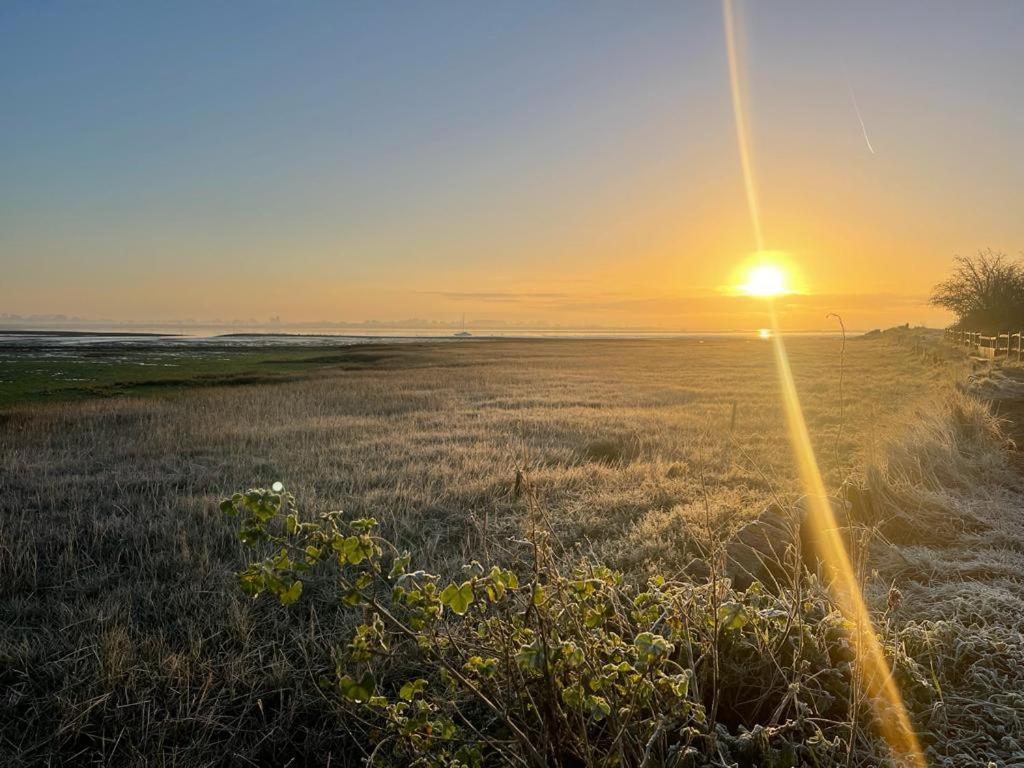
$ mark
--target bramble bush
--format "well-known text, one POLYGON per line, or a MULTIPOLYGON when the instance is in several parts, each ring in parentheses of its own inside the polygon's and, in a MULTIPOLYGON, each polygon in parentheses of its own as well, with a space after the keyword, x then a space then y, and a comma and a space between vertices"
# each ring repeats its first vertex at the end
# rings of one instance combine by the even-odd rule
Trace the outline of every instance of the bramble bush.
MULTIPOLYGON (((361 619, 346 647, 336 654, 336 677, 318 681, 345 702, 373 764, 425 766, 795 766, 846 763, 853 709, 859 706, 851 686, 853 656, 848 625, 813 577, 800 577, 794 590, 770 591, 758 582, 740 593, 715 573, 705 582, 657 576, 640 585, 597 563, 556 558, 547 533, 536 526, 522 545, 524 556, 514 569, 472 562, 451 582, 413 566, 412 557, 378 535, 377 521, 333 512, 303 521, 292 496, 276 483, 273 490, 253 489, 222 501, 222 511, 240 517, 240 540, 261 556, 238 574, 241 587, 254 598, 266 592, 286 605, 302 599, 303 585, 324 569, 337 581, 342 601, 361 619)), ((906 659, 901 672, 921 677, 906 659)))

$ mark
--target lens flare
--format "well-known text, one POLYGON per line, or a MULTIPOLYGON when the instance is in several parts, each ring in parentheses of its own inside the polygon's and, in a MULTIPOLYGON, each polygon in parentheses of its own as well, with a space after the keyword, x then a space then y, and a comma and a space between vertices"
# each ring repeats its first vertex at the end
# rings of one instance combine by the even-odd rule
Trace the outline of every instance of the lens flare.
MULTIPOLYGON (((851 638, 858 655, 856 671, 871 702, 879 729, 895 757, 907 761, 915 768, 926 768, 926 762, 891 670, 882 650, 850 560, 838 528, 812 446, 786 352, 772 298, 785 291, 785 273, 777 267, 763 265, 750 270, 745 292, 766 298, 771 318, 771 335, 789 435, 801 482, 808 501, 808 525, 829 576, 832 593, 849 624, 851 638)), ((738 145, 748 206, 759 252, 764 252, 760 213, 747 130, 747 121, 740 79, 732 0, 723 0, 723 13, 731 91, 738 145)))
POLYGON ((784 407, 791 444, 808 504, 808 520, 817 550, 831 577, 830 590, 850 625, 849 634, 859 655, 857 667, 859 676, 872 705, 880 731, 894 754, 907 759, 914 768, 926 768, 926 762, 894 678, 877 637, 854 570, 842 539, 812 446, 775 313, 773 307, 771 312, 774 354, 784 402, 784 407))
POLYGON ((734 16, 731 0, 723 0, 723 10, 731 94, 734 113, 738 147, 740 156, 746 195, 758 251, 764 250, 764 241, 761 223, 760 208, 753 167, 752 156, 748 134, 748 125, 740 73, 739 55, 737 49, 734 16))

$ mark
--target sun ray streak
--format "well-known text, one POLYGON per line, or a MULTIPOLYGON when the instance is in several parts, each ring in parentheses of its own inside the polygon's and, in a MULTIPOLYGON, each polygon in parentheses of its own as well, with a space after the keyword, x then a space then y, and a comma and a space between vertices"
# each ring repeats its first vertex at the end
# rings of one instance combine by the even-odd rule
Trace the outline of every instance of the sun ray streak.
POLYGON ((899 690, 878 639, 837 523, 812 446, 774 308, 772 302, 771 313, 773 346, 788 430, 802 485, 806 494, 809 525, 820 556, 832 578, 831 589, 844 615, 850 623, 852 639, 859 654, 858 671, 874 709, 881 732, 895 755, 905 756, 915 768, 922 768, 926 765, 917 736, 911 724, 899 690))
MULTIPOLYGON (((850 627, 850 635, 858 654, 856 673, 863 683, 874 711, 879 729, 897 760, 907 761, 915 768, 926 768, 926 762, 896 683, 877 636, 854 570, 842 539, 813 449, 792 374, 772 296, 776 292, 764 290, 771 317, 771 335, 790 441, 808 506, 807 521, 820 556, 830 577, 831 590, 850 627)), ((732 0, 723 0, 723 13, 736 131, 748 205, 759 252, 764 251, 760 214, 740 81, 732 0)))
POLYGON ((753 168, 747 125, 747 119, 740 76, 737 50, 733 9, 731 0, 723 0, 724 22, 731 92, 737 138, 748 206, 754 231, 758 251, 764 250, 764 241, 761 223, 760 208, 753 168))

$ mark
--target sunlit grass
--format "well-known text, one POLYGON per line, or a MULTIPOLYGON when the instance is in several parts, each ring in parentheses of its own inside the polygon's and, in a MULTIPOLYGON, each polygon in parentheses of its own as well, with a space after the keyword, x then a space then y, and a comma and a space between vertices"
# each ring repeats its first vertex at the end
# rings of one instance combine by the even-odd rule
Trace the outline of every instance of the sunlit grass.
MULTIPOLYGON (((141 759, 171 734, 160 724, 171 721, 191 734, 174 764, 195 766, 215 751, 230 750, 257 762, 301 749, 339 754, 341 738, 319 693, 301 687, 318 666, 325 639, 343 637, 347 626, 333 611, 291 618, 238 597, 231 575, 241 557, 230 526, 214 509, 217 498, 235 489, 284 481, 310 512, 341 508, 350 516, 376 516, 389 537, 441 572, 473 559, 502 559, 522 530, 523 501, 515 495, 516 469, 523 469, 559 540, 638 575, 660 566, 673 573, 697 555, 692 534, 702 526, 706 509, 726 533, 765 508, 775 496, 788 501, 802 495, 802 485, 790 455, 772 345, 749 339, 660 342, 516 341, 374 349, 372 365, 326 369, 310 380, 277 385, 191 390, 176 395, 24 407, 6 412, 0 451, 0 535, 18 545, 2 551, 0 566, 11 618, 0 645, 14 678, 29 681, 17 689, 18 742, 56 756, 74 754, 117 724, 122 754, 141 759), (120 704, 161 699, 159 723, 152 710, 120 704), (26 672, 61 668, 60 680, 26 672)), ((848 407, 840 450, 853 467, 894 434, 887 426, 915 407, 937 403, 950 386, 949 376, 907 356, 906 350, 881 341, 850 344, 847 357, 848 407)), ((838 341, 799 338, 786 343, 812 446, 832 446, 837 425, 838 341)), ((821 462, 829 488, 836 488, 845 475, 829 457, 821 462)))

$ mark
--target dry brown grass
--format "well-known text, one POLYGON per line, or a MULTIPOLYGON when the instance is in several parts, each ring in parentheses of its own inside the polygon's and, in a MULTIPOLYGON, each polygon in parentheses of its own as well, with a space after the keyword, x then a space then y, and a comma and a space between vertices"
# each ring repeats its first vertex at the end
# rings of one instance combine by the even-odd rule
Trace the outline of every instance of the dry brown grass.
MULTIPOLYGON (((475 557, 501 558, 506 538, 517 534, 523 506, 514 491, 516 469, 525 470, 560 540, 632 569, 685 562, 702 497, 699 475, 703 469, 714 514, 734 521, 758 512, 775 495, 790 501, 797 493, 768 343, 728 339, 703 341, 502 341, 378 348, 373 366, 332 372, 298 383, 16 409, 0 415, 0 752, 8 765, 54 760, 181 765, 284 762, 288 758, 343 764, 347 751, 332 707, 309 682, 330 664, 323 649, 342 628, 337 615, 310 607, 291 613, 240 597, 229 578, 243 558, 231 528, 215 509, 217 497, 237 489, 282 480, 298 494, 305 510, 343 509, 380 518, 387 533, 440 568, 475 557)), ((882 450, 901 415, 952 390, 951 370, 909 356, 905 349, 880 338, 847 345, 844 427, 840 453, 847 472, 882 450)), ((831 457, 837 424, 838 339, 795 339, 788 349, 815 444, 832 488, 846 476, 831 457)))

